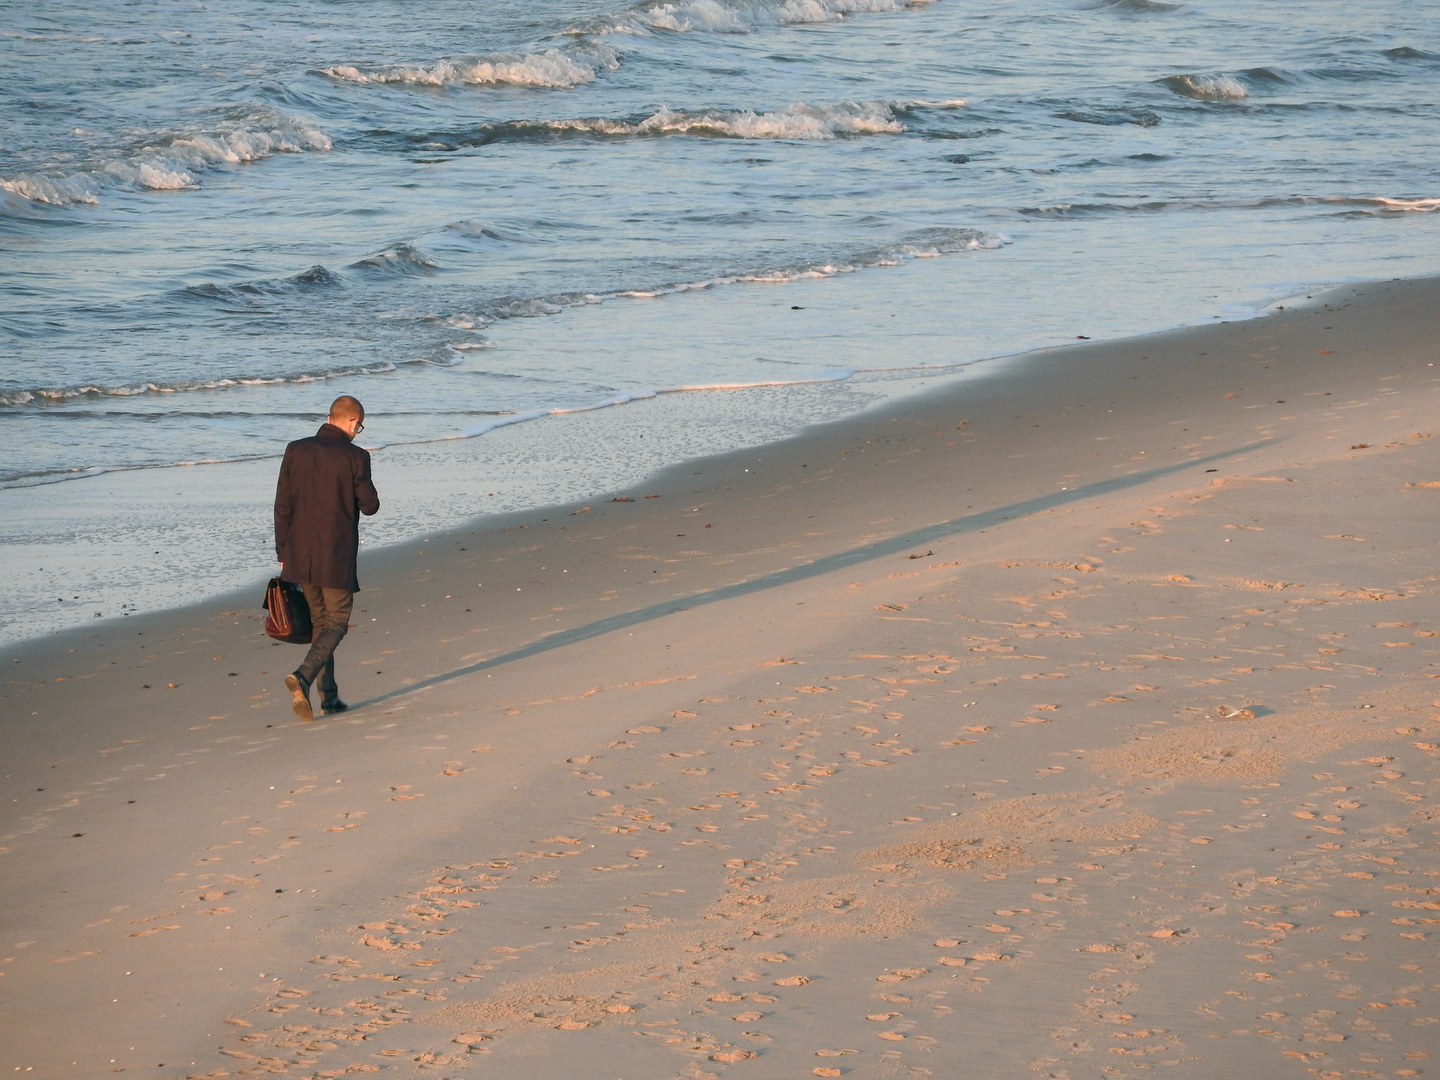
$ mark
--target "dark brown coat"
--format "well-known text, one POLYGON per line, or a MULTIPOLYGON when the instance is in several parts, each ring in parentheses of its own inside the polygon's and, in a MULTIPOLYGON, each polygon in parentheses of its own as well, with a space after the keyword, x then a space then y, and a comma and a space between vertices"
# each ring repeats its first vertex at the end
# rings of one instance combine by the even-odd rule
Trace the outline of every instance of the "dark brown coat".
POLYGON ((277 558, 283 563, 282 580, 298 583, 357 592, 358 521, 360 514, 373 515, 380 509, 378 495, 371 479, 370 454, 352 443, 344 431, 327 423, 313 437, 297 440, 287 445, 278 479, 274 511, 277 558))

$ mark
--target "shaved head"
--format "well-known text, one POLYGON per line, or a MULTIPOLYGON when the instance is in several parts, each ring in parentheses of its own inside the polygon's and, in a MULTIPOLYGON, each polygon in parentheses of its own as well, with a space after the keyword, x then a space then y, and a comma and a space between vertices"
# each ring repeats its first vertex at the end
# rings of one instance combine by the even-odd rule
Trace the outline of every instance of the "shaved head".
POLYGON ((365 414, 364 406, 354 396, 343 395, 336 398, 330 407, 328 419, 333 422, 338 421, 359 420, 363 421, 365 414))

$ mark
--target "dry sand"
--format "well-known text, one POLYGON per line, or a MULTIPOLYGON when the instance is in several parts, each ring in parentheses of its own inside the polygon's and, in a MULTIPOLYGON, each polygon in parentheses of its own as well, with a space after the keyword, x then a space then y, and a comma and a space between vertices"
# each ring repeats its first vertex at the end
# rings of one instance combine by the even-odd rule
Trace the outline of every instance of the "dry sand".
POLYGON ((645 486, 364 556, 355 628, 338 657, 348 715, 298 724, 281 681, 301 654, 262 638, 254 595, 43 639, 4 654, 0 919, 0 1073, 42 1077, 394 1076, 539 1078, 1086 1077, 1153 1069, 1175 1077, 1427 1075, 1440 1052, 1440 662, 1436 595, 1440 279, 1350 287, 1271 317, 985 364, 947 388, 763 449, 676 467, 645 486))

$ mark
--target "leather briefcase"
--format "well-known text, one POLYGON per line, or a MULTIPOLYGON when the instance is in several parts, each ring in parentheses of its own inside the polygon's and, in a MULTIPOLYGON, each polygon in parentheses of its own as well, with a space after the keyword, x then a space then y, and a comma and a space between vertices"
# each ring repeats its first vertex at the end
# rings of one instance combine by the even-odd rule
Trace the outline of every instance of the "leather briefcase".
POLYGON ((309 606, 299 585, 275 577, 269 580, 262 606, 268 611, 264 629, 270 637, 288 643, 311 643, 313 635, 313 630, 309 606))

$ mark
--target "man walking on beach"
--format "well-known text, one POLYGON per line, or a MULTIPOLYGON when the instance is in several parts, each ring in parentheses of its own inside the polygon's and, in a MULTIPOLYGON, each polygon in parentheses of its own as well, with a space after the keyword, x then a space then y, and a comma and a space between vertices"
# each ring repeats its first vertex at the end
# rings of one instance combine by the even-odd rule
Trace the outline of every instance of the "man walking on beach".
POLYGON ((294 713, 305 722, 314 719, 308 691, 318 676, 324 714, 338 713, 349 707, 339 698, 332 655, 348 629, 354 593, 359 590, 357 570, 359 514, 374 515, 379 509, 378 495, 371 479, 370 454, 351 442, 363 430, 364 408, 356 398, 346 395, 333 401, 326 423, 311 437, 289 443, 279 473, 274 510, 277 559, 283 564, 281 579, 301 585, 311 613, 314 630, 311 647, 301 665, 284 682, 292 692, 294 713))

